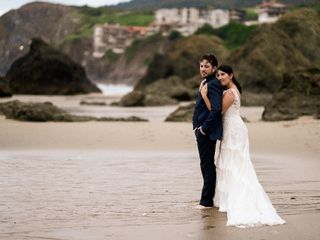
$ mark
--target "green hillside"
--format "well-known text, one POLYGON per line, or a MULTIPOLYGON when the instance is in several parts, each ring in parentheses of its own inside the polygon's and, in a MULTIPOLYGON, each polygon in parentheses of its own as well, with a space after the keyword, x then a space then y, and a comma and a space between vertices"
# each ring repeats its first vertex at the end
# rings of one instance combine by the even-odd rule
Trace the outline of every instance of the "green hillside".
POLYGON ((80 19, 80 25, 81 27, 77 29, 74 33, 69 35, 64 41, 67 41, 84 37, 90 37, 93 35, 93 31, 94 25, 99 24, 108 23, 113 24, 117 24, 129 26, 147 26, 154 21, 154 16, 152 11, 133 11, 135 12, 118 10, 105 7, 95 8, 85 6, 81 7, 77 7, 70 15, 70 18, 76 18, 80 19))

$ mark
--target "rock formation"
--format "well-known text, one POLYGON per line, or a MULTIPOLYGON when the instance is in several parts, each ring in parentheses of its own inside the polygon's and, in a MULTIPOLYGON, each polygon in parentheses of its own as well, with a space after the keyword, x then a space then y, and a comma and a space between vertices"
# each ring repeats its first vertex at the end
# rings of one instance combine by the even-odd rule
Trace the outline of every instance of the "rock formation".
POLYGON ((295 72, 284 74, 282 84, 278 91, 275 92, 271 101, 265 105, 265 110, 263 113, 263 120, 268 121, 292 120, 304 115, 312 115, 318 117, 320 110, 320 69, 314 68, 315 69, 300 70, 295 72))
POLYGON ((86 76, 86 73, 82 66, 74 62, 67 56, 44 42, 40 39, 33 39, 31 44, 30 51, 24 56, 16 60, 12 65, 5 77, 5 78, 9 83, 10 88, 13 94, 34 94, 55 95, 84 94, 92 92, 101 92, 86 76))

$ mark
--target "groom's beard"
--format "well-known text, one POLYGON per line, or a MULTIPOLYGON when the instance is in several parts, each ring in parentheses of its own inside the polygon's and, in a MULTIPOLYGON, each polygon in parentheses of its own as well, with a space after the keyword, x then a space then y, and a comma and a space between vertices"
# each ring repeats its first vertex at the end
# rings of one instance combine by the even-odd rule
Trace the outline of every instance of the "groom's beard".
POLYGON ((215 72, 208 73, 206 72, 201 72, 200 74, 203 79, 204 79, 214 74, 215 72))

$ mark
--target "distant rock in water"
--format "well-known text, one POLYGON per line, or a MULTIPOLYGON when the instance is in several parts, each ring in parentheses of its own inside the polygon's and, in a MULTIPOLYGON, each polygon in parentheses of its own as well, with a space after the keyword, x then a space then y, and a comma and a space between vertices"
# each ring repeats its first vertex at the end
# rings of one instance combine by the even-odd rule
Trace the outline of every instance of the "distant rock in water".
POLYGON ((146 121, 148 120, 133 116, 126 118, 118 118, 104 117, 98 118, 90 116, 79 116, 70 114, 61 109, 54 105, 50 102, 37 103, 31 102, 22 102, 17 100, 1 103, 0 104, 0 112, 4 115, 9 119, 13 119, 23 121, 29 121, 42 122, 51 121, 66 122, 99 121, 146 121))
POLYGON ((4 79, 5 78, 0 77, 0 97, 8 97, 12 96, 9 86, 8 82, 4 79))
POLYGON ((80 65, 74 62, 71 58, 55 49, 40 39, 33 39, 32 42, 29 53, 15 61, 7 73, 5 78, 9 83, 10 88, 14 94, 33 94, 56 95, 84 94, 94 92, 101 92, 86 76, 84 68, 80 65))
POLYGON ((292 120, 304 115, 312 115, 318 118, 320 111, 320 69, 315 68, 311 69, 297 71, 292 73, 284 74, 282 84, 279 90, 273 94, 272 101, 265 105, 265 110, 263 113, 262 119, 266 121, 292 120))

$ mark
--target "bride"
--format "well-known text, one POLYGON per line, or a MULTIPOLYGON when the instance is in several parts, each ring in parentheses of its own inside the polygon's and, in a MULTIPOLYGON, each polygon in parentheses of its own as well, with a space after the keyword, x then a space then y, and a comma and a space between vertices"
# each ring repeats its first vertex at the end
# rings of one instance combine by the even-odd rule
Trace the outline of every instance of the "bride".
MULTIPOLYGON (((258 180, 250 158, 249 149, 248 133, 247 128, 240 116, 240 97, 241 89, 240 85, 235 78, 231 66, 223 65, 218 68, 217 77, 223 87, 227 89, 223 94, 222 108, 223 118, 223 136, 221 141, 219 154, 216 160, 217 180, 214 201, 214 205, 222 212, 227 212, 227 226, 248 227, 263 225, 278 225, 286 222, 278 216, 270 200, 258 180)), ((211 108, 211 103, 207 96, 208 90, 205 84, 201 89, 201 94, 209 111, 211 108)))

